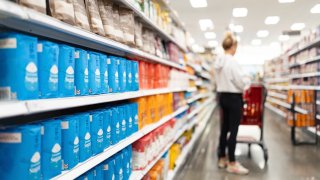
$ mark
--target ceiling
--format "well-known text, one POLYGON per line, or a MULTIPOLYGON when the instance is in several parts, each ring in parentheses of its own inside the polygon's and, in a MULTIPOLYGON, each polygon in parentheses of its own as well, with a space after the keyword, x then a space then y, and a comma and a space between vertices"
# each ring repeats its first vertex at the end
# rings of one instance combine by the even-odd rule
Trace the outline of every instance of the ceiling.
POLYGON ((306 29, 314 28, 320 24, 320 14, 311 14, 310 9, 315 5, 320 2, 320 0, 297 0, 293 3, 280 4, 277 0, 207 0, 208 7, 202 8, 192 8, 189 0, 171 0, 170 3, 173 9, 177 11, 179 17, 184 23, 188 32, 190 32, 196 43, 203 46, 207 45, 208 41, 204 36, 204 32, 200 30, 199 20, 208 18, 212 20, 214 24, 214 28, 213 30, 217 35, 217 39, 220 43, 225 31, 230 23, 243 25, 244 31, 239 34, 241 39, 240 44, 245 46, 250 45, 252 40, 257 38, 256 34, 258 30, 268 30, 270 33, 268 37, 264 38, 260 38, 262 41, 262 46, 266 46, 273 42, 278 41, 279 34, 280 36, 283 30, 290 30, 290 26, 294 23, 298 22, 302 22, 306 24, 306 29), (245 7, 248 9, 248 13, 247 17, 235 18, 232 15, 232 8, 245 7), (275 25, 268 25, 264 24, 264 21, 267 16, 280 16, 280 22, 275 25))

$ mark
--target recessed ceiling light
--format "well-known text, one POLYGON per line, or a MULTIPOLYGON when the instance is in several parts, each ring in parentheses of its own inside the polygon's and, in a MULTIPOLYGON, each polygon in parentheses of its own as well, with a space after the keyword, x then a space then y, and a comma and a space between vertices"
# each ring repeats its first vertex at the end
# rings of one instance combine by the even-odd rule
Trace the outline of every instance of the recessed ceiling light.
POLYGON ((248 13, 248 9, 246 8, 233 8, 233 16, 236 17, 246 17, 248 13))
POLYGON ((314 14, 316 13, 320 13, 320 4, 316 4, 315 6, 311 8, 310 12, 314 14))
POLYGON ((265 30, 261 30, 257 32, 257 37, 263 38, 268 36, 269 35, 269 31, 265 30))
POLYGON ((265 20, 265 24, 269 25, 273 25, 278 23, 280 21, 280 17, 278 16, 268 16, 265 20))
POLYGON ((233 32, 239 33, 243 32, 244 29, 242 25, 235 25, 233 30, 235 31, 233 32))
POLYGON ((240 36, 238 36, 236 37, 237 41, 238 42, 242 41, 241 40, 240 36))
POLYGON ((207 1, 205 0, 190 0, 191 6, 194 8, 202 8, 207 7, 207 1))
POLYGON ((294 0, 278 0, 280 4, 281 3, 292 3, 296 1, 294 0))
POLYGON ((218 45, 218 41, 214 40, 210 40, 209 42, 208 40, 208 46, 211 47, 217 47, 218 45))
POLYGON ((274 48, 277 49, 275 48, 280 49, 281 47, 281 46, 279 42, 272 42, 270 45, 271 48, 274 48))
POLYGON ((203 53, 205 51, 204 47, 201 46, 197 44, 194 44, 193 46, 192 44, 192 48, 194 52, 199 53, 203 53))
POLYGON ((228 28, 231 30, 233 30, 235 25, 231 23, 232 24, 229 24, 228 28))
POLYGON ((192 38, 190 38, 189 41, 190 44, 194 44, 195 42, 196 41, 192 38))
POLYGON ((204 34, 206 39, 215 39, 216 37, 216 33, 212 32, 207 32, 204 34))
POLYGON ((210 19, 200 19, 199 21, 200 27, 202 31, 213 30, 214 26, 212 20, 210 19))
POLYGON ((261 45, 262 41, 259 39, 255 39, 253 40, 252 40, 251 44, 256 46, 261 45))
POLYGON ((291 38, 287 35, 280 35, 278 39, 280 40, 278 41, 287 41, 291 38))
POLYGON ((292 23, 291 30, 295 31, 299 31, 305 28, 305 24, 303 23, 294 23, 293 25, 292 23))

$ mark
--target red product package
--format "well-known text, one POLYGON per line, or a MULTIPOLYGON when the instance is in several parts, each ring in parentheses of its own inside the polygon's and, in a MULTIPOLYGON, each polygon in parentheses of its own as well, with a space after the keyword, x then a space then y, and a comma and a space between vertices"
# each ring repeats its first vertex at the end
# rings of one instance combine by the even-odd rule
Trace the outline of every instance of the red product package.
POLYGON ((148 88, 150 89, 154 89, 155 87, 155 64, 151 64, 151 62, 148 67, 148 83, 149 81, 148 86, 149 84, 148 88))
POLYGON ((134 143, 133 142, 132 148, 133 152, 132 157, 132 162, 133 162, 132 166, 133 170, 143 170, 148 164, 149 163, 147 159, 149 155, 150 145, 150 136, 146 135, 134 143))

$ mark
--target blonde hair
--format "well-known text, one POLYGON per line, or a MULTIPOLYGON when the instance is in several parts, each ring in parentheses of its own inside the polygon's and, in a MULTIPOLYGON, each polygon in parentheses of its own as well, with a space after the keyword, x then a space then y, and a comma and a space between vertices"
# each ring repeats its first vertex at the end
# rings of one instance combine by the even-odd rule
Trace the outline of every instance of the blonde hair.
POLYGON ((228 50, 235 45, 237 45, 237 41, 233 34, 231 33, 233 32, 228 31, 230 32, 226 32, 226 34, 222 43, 222 46, 225 51, 228 50))

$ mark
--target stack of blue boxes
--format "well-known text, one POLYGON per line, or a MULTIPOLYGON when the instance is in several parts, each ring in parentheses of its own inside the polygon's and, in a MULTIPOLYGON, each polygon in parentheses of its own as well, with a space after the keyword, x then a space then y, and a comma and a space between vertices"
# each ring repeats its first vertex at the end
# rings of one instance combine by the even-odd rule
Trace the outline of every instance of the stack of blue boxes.
POLYGON ((45 40, 41 40, 35 37, 15 32, 1 32, 0 35, 1 44, 0 49, 0 71, 4 73, 0 79, 1 99, 9 100, 13 99, 22 100, 27 100, 41 98, 51 98, 90 95, 135 91, 139 90, 139 79, 134 78, 139 74, 138 66, 138 62, 115 56, 107 55, 101 53, 75 48, 71 46, 52 42, 45 40))
MULTIPOLYGON (((0 153, 6 156, 0 156, 0 164, 5 164, 0 169, 1 179, 49 179, 60 174, 62 170, 69 170, 76 166, 79 162, 85 161, 89 158, 102 152, 107 148, 116 144, 127 137, 138 131, 138 123, 133 120, 138 114, 138 107, 137 103, 127 103, 86 112, 64 116, 53 119, 42 121, 41 123, 0 129, 0 153)), ((120 179, 128 179, 131 169, 130 161, 131 157, 131 147, 122 151, 84 175, 85 176, 98 175, 102 177, 107 176, 116 176, 114 177, 124 176, 120 179), (105 168, 105 163, 111 164, 105 168)))

